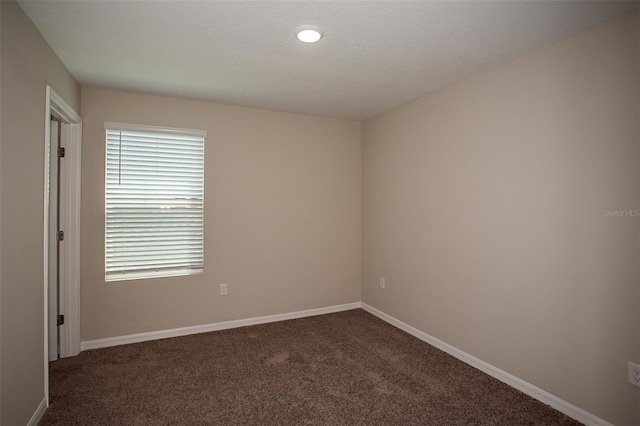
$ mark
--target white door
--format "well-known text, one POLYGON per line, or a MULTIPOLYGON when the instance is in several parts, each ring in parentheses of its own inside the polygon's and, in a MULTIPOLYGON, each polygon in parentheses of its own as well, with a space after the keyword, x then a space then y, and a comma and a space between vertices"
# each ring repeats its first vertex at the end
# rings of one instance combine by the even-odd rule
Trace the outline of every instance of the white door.
POLYGON ((49 361, 57 360, 60 354, 59 347, 59 328, 58 324, 59 304, 59 245, 58 241, 59 221, 59 164, 58 149, 60 146, 60 133, 61 127, 59 122, 52 117, 50 124, 50 145, 49 160, 50 164, 49 191, 49 279, 48 298, 49 326, 48 333, 49 361))

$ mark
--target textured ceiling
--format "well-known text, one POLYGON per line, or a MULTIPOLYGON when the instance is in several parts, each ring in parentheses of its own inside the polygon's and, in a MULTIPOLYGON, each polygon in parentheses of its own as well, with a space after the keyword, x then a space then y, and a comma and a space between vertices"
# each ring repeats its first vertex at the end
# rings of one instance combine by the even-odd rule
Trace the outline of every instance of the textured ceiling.
POLYGON ((594 1, 463 1, 447 2, 425 1, 256 1, 19 1, 20 5, 80 84, 155 93, 239 105, 360 120, 365 119, 444 87, 474 74, 638 7, 638 2, 594 1), (313 45, 301 43, 294 36, 295 29, 304 24, 318 25, 324 32, 323 40, 313 45))

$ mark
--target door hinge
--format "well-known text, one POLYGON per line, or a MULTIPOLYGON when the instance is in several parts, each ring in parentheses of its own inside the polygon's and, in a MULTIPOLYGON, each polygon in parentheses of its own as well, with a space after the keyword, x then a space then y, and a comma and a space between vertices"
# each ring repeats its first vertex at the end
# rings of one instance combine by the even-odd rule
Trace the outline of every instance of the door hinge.
POLYGON ((64 324, 64 314, 63 316, 62 314, 57 316, 57 325, 59 326, 64 324))
POLYGON ((64 236, 64 231, 61 230, 57 232, 57 241, 59 242, 64 240, 65 234, 64 236))
POLYGON ((64 147, 58 147, 57 154, 59 158, 61 158, 65 157, 66 151, 64 147))

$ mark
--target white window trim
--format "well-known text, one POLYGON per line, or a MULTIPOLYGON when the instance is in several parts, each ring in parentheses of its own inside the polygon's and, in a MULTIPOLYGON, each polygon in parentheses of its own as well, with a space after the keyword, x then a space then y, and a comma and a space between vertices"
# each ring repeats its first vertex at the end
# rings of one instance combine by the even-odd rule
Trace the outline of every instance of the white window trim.
POLYGON ((180 128, 133 124, 114 122, 104 122, 104 129, 127 131, 136 131, 153 132, 171 134, 179 134, 183 135, 207 137, 207 131, 203 130, 187 129, 180 128))

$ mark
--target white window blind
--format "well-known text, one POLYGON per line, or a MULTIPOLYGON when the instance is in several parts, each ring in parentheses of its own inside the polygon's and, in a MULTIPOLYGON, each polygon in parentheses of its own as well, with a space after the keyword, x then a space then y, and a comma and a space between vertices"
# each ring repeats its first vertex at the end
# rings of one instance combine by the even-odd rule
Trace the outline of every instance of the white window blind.
POLYGON ((107 281, 164 276, 186 275, 203 271, 204 247, 204 140, 207 132, 189 130, 140 126, 117 123, 105 123, 106 136, 105 275, 107 281))

